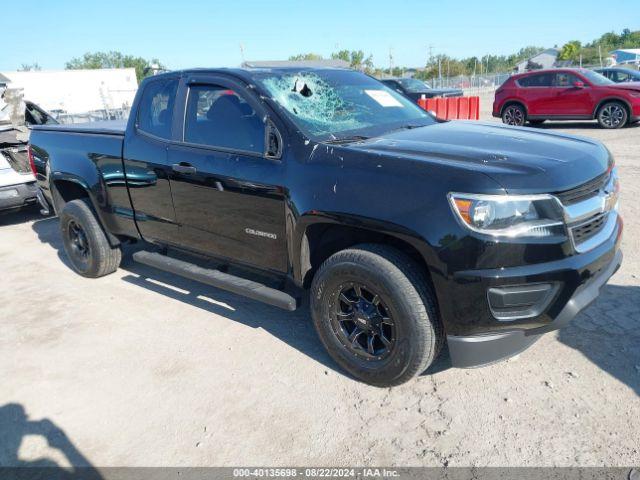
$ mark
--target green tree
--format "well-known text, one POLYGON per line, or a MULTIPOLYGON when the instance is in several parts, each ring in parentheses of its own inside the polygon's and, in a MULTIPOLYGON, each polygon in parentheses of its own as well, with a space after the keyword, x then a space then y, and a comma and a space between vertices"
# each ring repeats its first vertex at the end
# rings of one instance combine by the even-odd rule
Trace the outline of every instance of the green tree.
POLYGON ((111 51, 107 52, 86 53, 81 57, 76 57, 65 64, 65 69, 90 69, 113 68, 134 68, 138 82, 153 73, 153 67, 162 70, 166 68, 156 59, 147 60, 141 57, 137 57, 130 55, 125 55, 120 52, 111 51))
POLYGON ((560 53, 558 58, 561 60, 577 60, 580 55, 582 47, 581 42, 575 40, 567 43, 563 46, 560 53))
POLYGON ((288 57, 290 61, 310 61, 323 60, 323 56, 319 54, 313 53, 306 53, 302 54, 299 54, 288 57))
POLYGON ((349 50, 340 50, 340 51, 332 53, 331 56, 332 59, 337 59, 342 60, 349 63, 351 62, 351 58, 349 50))
POLYGON ((342 60, 349 63, 352 68, 357 70, 364 71, 371 74, 375 71, 375 67, 373 63, 373 57, 370 55, 365 57, 365 53, 361 50, 356 50, 352 51, 346 50, 341 50, 331 54, 331 58, 342 60))

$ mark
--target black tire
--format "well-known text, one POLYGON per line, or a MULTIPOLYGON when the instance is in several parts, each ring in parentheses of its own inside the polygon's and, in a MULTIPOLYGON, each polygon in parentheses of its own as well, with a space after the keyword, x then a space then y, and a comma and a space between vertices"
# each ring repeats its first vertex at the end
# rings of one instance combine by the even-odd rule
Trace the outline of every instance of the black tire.
POLYGON ((545 121, 545 119, 538 119, 534 120, 528 120, 528 121, 531 125, 536 126, 542 125, 545 121))
POLYGON ((513 103, 506 106, 503 110, 502 115, 502 122, 508 125, 519 126, 524 126, 526 119, 526 110, 521 104, 513 103))
POLYGON ((98 278, 116 271, 121 261, 121 248, 111 246, 88 201, 80 199, 67 202, 59 215, 61 232, 65 251, 74 270, 82 276, 90 278, 98 278))
POLYGON ((343 368, 356 378, 368 384, 380 387, 389 387, 404 383, 426 370, 437 356, 444 341, 444 334, 436 310, 434 298, 423 273, 416 263, 400 251, 384 245, 363 244, 336 253, 325 261, 313 279, 311 290, 311 311, 315 327, 323 344, 333 359, 343 368), (374 305, 377 296, 378 303, 373 316, 380 315, 391 321, 392 325, 388 325, 383 321, 378 326, 387 332, 370 335, 356 321, 363 323, 357 305, 352 298, 347 302, 342 300, 348 290, 356 292, 358 284, 365 304, 374 305), (379 349, 368 351, 371 335, 379 349), (359 326, 364 331, 350 342, 350 338, 359 326), (382 343, 382 336, 390 343, 386 352, 381 352, 387 345, 382 343), (337 320, 351 315, 355 320, 337 320), (352 313, 343 313, 344 309, 351 309, 352 313), (348 332, 349 324, 353 324, 353 330, 348 332), (354 342, 361 344, 354 348, 354 342))
POLYGON ((606 129, 616 129, 621 128, 627 124, 629 116, 628 110, 624 104, 618 101, 609 101, 600 106, 596 117, 600 126, 606 129))

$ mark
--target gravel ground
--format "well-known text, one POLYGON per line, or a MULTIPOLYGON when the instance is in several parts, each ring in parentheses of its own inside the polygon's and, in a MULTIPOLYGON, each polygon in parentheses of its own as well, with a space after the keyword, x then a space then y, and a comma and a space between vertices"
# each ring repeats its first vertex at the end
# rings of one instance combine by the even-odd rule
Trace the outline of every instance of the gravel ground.
MULTIPOLYGON (((604 140, 617 159, 623 186, 621 211, 625 218, 624 265, 610 281, 601 298, 563 331, 548 334, 520 356, 486 368, 470 370, 451 369, 444 357, 421 378, 395 389, 376 389, 345 377, 318 344, 306 306, 291 314, 138 265, 127 259, 115 274, 98 280, 86 280, 74 274, 66 264, 55 219, 42 219, 30 211, 0 216, 0 310, 3 328, 0 337, 0 465, 42 464, 44 458, 57 465, 136 466, 293 465, 532 466, 627 466, 640 464, 640 209, 633 199, 640 198, 640 127, 608 132, 589 124, 546 124, 542 127, 604 140)), ((484 109, 491 104, 483 97, 484 109)))

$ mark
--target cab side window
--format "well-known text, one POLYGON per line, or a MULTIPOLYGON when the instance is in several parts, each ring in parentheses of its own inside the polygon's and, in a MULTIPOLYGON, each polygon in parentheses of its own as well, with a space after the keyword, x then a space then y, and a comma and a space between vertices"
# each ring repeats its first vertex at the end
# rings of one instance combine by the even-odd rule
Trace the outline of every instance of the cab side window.
POLYGON ((571 74, 567 73, 559 73, 555 75, 554 85, 552 86, 559 87, 563 87, 565 88, 572 87, 574 83, 580 81, 577 77, 571 74))
POLYGON ((171 139, 171 126, 173 114, 173 110, 177 92, 178 84, 178 79, 164 79, 162 80, 154 80, 145 87, 138 109, 137 126, 139 130, 162 138, 171 139))
POLYGON ((611 79, 619 83, 622 82, 627 82, 632 81, 629 74, 622 72, 619 71, 614 73, 615 77, 615 78, 611 79))
POLYGON ((548 87, 552 85, 552 80, 553 74, 545 73, 543 74, 537 74, 522 78, 517 81, 519 86, 527 88, 532 87, 548 87))
POLYGON ((234 91, 225 87, 210 85, 198 85, 190 87, 185 118, 184 141, 190 143, 264 154, 265 146, 265 127, 262 121, 250 105, 234 91))

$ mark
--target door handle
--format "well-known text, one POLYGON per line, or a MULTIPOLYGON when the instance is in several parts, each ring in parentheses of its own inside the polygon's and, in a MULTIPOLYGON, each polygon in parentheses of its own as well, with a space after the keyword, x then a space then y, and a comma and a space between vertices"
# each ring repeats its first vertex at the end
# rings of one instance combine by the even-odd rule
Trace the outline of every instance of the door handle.
POLYGON ((173 171, 180 173, 189 174, 193 174, 197 172, 196 168, 190 164, 185 162, 182 162, 178 164, 173 164, 172 167, 173 171))

